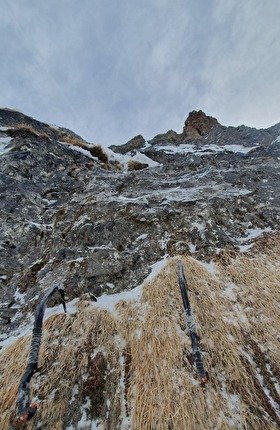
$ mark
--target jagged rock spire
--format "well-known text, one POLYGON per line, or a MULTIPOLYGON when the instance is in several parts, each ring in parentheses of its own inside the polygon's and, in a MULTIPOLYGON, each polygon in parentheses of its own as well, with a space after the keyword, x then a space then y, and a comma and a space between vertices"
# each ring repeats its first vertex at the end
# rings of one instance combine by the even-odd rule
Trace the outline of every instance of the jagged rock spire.
POLYGON ((220 124, 216 118, 207 115, 201 110, 197 111, 193 110, 195 111, 190 112, 188 117, 185 122, 185 127, 184 125, 183 134, 188 138, 199 138, 207 134, 212 127, 220 124))

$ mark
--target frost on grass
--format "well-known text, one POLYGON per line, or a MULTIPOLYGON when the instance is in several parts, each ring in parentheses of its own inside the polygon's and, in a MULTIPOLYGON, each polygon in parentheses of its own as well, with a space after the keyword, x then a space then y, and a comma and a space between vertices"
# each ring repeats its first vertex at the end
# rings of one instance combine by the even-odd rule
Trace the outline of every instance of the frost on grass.
MULTIPOLYGON (((144 284, 131 291, 100 297, 96 303, 80 299, 68 307, 72 310, 66 315, 59 313, 59 309, 47 310, 40 362, 43 371, 32 385, 32 399, 37 399, 39 406, 37 416, 30 424, 30 429, 60 430, 93 429, 137 430, 154 428, 158 430, 177 429, 237 429, 276 430, 280 426, 279 415, 279 316, 279 236, 263 244, 259 252, 219 257, 210 264, 203 264, 190 257, 182 257, 192 311, 194 316, 205 368, 209 372, 210 381, 204 388, 200 386, 193 359, 190 339, 178 283, 177 258, 166 258, 151 267, 151 273, 144 284)), ((26 363, 30 338, 26 332, 23 337, 17 339, 2 349, 0 356, 1 389, 0 410, 3 430, 9 429, 14 418, 18 382, 26 363)))

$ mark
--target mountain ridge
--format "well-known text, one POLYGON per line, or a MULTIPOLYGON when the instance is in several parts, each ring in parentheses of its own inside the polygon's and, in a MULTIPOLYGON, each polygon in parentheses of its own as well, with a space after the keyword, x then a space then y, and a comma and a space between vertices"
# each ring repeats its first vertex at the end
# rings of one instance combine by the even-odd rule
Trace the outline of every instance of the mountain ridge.
MULTIPOLYGON (((72 416, 63 401, 59 410, 53 402, 55 397, 44 382, 44 374, 37 376, 51 405, 44 404, 30 428, 53 429, 99 428, 104 429, 157 429, 248 428, 262 429, 263 419, 267 428, 276 429, 279 424, 278 387, 276 381, 280 372, 276 358, 279 348, 277 337, 278 310, 270 295, 277 297, 277 282, 279 270, 279 197, 280 123, 265 130, 245 127, 226 127, 199 111, 190 113, 181 135, 171 130, 147 141, 140 134, 120 147, 102 148, 87 142, 70 130, 45 124, 12 110, 0 109, 0 194, 1 200, 0 259, 0 344, 3 364, 11 357, 9 366, 14 370, 14 377, 4 364, 1 390, 4 396, 0 407, 4 430, 16 425, 14 409, 18 376, 24 365, 26 335, 18 340, 24 326, 29 327, 39 299, 46 290, 57 285, 64 289, 71 309, 69 317, 50 312, 46 318, 42 358, 54 380, 60 378, 72 388, 60 393, 70 402, 77 397, 72 416), (191 293, 191 301, 198 325, 204 356, 210 372, 210 389, 197 391, 189 341, 177 289, 176 261, 183 260, 191 293), (59 361, 54 345, 62 341, 64 336, 67 350, 73 361, 69 368, 79 367, 85 376, 82 384, 73 373, 53 367, 51 357, 59 361), (217 376, 223 365, 222 353, 215 358, 220 343, 233 355, 241 373, 235 372, 238 382, 235 386, 229 372, 235 362, 226 359, 223 377, 217 376), (149 347, 141 366, 140 352, 146 340, 156 360, 151 366, 156 388, 155 392, 149 384, 149 347), (167 367, 172 371, 165 399, 160 396, 160 389, 167 367), (216 411, 215 398, 222 412, 220 421, 213 415, 207 418, 207 403, 216 411), (191 393, 200 399, 198 407, 191 399, 186 420, 181 414, 191 393), (165 346, 168 366, 159 352, 153 333, 158 333, 158 342, 165 346), (179 417, 172 399, 181 395, 175 384, 181 386, 182 403, 178 402, 179 417), (73 352, 66 328, 70 326, 76 341, 73 352), (19 368, 12 356, 20 347, 22 351, 19 368), (171 348, 169 333, 171 329, 179 334, 171 348), (204 415, 194 424, 191 408, 204 415), (87 334, 79 340, 79 329, 77 320, 87 334), (160 399, 164 402, 167 415, 160 413, 160 399), (47 421, 53 407, 56 423, 47 421), (256 286, 252 285, 246 271, 247 266, 256 286), (222 336, 214 335, 216 323, 222 336), (219 384, 211 380, 211 374, 219 378, 219 384), (98 299, 94 305, 90 298, 93 293, 98 299), (154 267, 159 267, 159 272, 152 277, 154 267), (246 382, 242 392, 242 371, 246 382), (106 327, 100 328, 100 321, 106 322, 106 327), (111 357, 110 348, 115 351, 116 357, 111 357), (163 366, 157 370, 156 359, 163 366), (186 388, 179 382, 180 378, 186 382, 186 388), (268 310, 273 309, 273 322, 268 310), (210 314, 213 305, 217 314, 210 314), (269 325, 272 333, 266 337, 269 325)), ((37 398, 41 396, 38 382, 34 387, 37 398)))

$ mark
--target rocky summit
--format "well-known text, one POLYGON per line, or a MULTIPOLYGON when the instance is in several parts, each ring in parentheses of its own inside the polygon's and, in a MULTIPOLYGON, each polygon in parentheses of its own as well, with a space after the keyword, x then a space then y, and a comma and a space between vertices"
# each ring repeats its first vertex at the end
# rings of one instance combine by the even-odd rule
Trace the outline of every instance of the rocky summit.
MULTIPOLYGON (((101 300, 133 291, 147 280, 158 262, 174 258, 190 258, 208 266, 226 255, 230 258, 253 254, 257 241, 267 242, 279 232, 280 222, 280 123, 266 129, 257 129, 244 126, 227 127, 201 111, 189 113, 181 133, 170 130, 147 141, 140 134, 123 145, 104 148, 86 141, 68 129, 46 124, 10 109, 0 109, 0 196, 1 200, 0 253, 0 332, 3 351, 11 338, 31 322, 39 299, 47 289, 56 286, 65 290, 68 303, 93 296, 101 300)), ((99 427, 89 427, 93 421, 84 419, 83 426, 77 423, 81 420, 80 404, 72 418, 67 413, 57 427, 40 426, 41 417, 32 428, 73 429, 79 428, 122 429, 186 429, 185 424, 172 425, 142 424, 133 427, 133 416, 127 410, 128 424, 116 406, 109 421, 109 400, 103 399, 103 404, 90 415, 90 406, 84 409, 88 415, 99 419, 99 427)), ((273 413, 263 412, 266 420, 265 428, 277 428, 280 420, 272 405, 273 413)), ((243 428, 242 419, 233 418, 224 428, 243 428)), ((124 350, 124 372, 128 371, 132 350, 124 350)), ((107 366, 101 348, 94 368, 107 366)), ((84 389, 85 397, 79 401, 89 402, 90 390, 88 386, 84 389)), ((99 389, 104 393, 106 385, 102 378, 99 389)), ((203 423, 195 428, 211 428, 211 419, 208 427, 203 423)), ((132 395, 128 390, 124 388, 124 396, 132 395)), ((130 377, 124 374, 115 378, 130 377)))

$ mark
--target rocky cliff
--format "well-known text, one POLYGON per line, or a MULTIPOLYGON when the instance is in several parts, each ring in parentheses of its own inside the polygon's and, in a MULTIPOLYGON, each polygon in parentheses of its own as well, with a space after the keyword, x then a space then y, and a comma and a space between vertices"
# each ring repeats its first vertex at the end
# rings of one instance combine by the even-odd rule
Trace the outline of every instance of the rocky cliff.
MULTIPOLYGON (((270 340, 271 356, 266 354, 265 331, 258 338, 254 324, 240 321, 249 318, 245 310, 251 306, 261 292, 235 273, 229 276, 237 260, 250 265, 256 254, 266 255, 271 268, 271 289, 265 287, 261 300, 267 300, 272 310, 271 294, 279 294, 274 283, 279 269, 277 261, 277 235, 279 230, 280 182, 280 123, 265 130, 246 127, 226 127, 202 112, 191 112, 181 134, 171 130, 148 141, 139 135, 123 145, 106 149, 86 142, 70 130, 42 123, 20 113, 7 109, 0 109, 0 172, 1 220, 0 235, 1 341, 4 357, 9 348, 22 349, 21 372, 27 352, 17 342, 24 342, 23 337, 13 345, 10 340, 22 333, 22 327, 30 328, 34 311, 43 292, 55 285, 64 288, 68 300, 75 308, 72 316, 54 316, 46 322, 49 342, 53 345, 65 342, 66 349, 70 355, 75 351, 72 364, 56 373, 71 388, 63 391, 66 403, 73 404, 69 410, 64 404, 51 425, 48 418, 52 413, 46 403, 29 428, 60 429, 92 428, 107 429, 140 429, 233 428, 265 428, 276 428, 279 423, 279 393, 276 382, 280 370, 275 358, 279 347, 272 333, 270 340), (215 408, 215 397, 221 409, 220 419, 211 415, 188 427, 182 416, 180 394, 191 395, 173 385, 163 401, 161 393, 161 370, 156 371, 157 365, 149 373, 159 391, 145 401, 165 404, 170 418, 160 416, 157 407, 146 409, 144 397, 149 381, 142 385, 139 373, 141 357, 133 355, 132 349, 138 347, 142 334, 149 345, 154 335, 160 344, 167 342, 163 353, 176 375, 177 385, 188 383, 193 391, 198 389, 190 380, 183 382, 186 373, 192 379, 192 362, 181 362, 189 345, 185 339, 186 331, 180 312, 180 299, 175 292, 177 287, 175 260, 181 258, 193 282, 194 302, 199 307, 195 293, 200 295, 202 308, 211 302, 216 314, 208 310, 208 318, 198 310, 201 332, 208 337, 209 343, 204 345, 206 360, 214 375, 223 364, 223 355, 215 351, 222 343, 227 353, 235 354, 230 367, 241 366, 247 386, 251 385, 252 399, 242 388, 242 375, 237 375, 240 386, 231 385, 227 389, 229 371, 205 393, 199 386, 199 405, 191 406, 205 415, 205 407, 215 408), (149 277, 160 260, 167 271, 161 279, 164 297, 149 277), (165 311, 155 308, 156 322, 150 312, 158 298, 165 311), (217 265, 215 275, 206 273, 202 265, 209 268, 214 260, 217 265), (253 386, 259 372, 260 377, 266 379, 267 396, 261 383, 253 386), (221 326, 222 318, 234 321, 230 331, 221 326), (169 345, 169 330, 178 337, 169 345), (236 288, 232 302, 227 288, 236 288), (97 305, 90 302, 91 293, 98 297, 97 305), (135 291, 145 284, 146 288, 135 298, 135 291), (213 335, 216 326, 224 340, 213 335), (149 419, 140 421, 143 411, 147 412, 149 419), (239 349, 247 342, 249 346, 243 354, 239 349), (79 379, 74 379, 75 369, 79 365, 79 379), (195 274, 203 280, 196 287, 195 274), (251 294, 251 305, 246 302, 251 294), (229 338, 235 338, 230 347, 229 338)), ((17 379, 15 375, 9 391, 15 393, 2 404, 3 430, 12 425, 17 379)), ((43 357, 49 363, 64 361, 48 348, 46 342, 43 357)), ((264 326, 269 328, 269 311, 259 311, 259 305, 252 313, 253 317, 265 320, 264 326)), ((55 399, 57 395, 45 387, 44 398, 55 399)), ((145 368, 142 375, 145 381, 149 358, 143 353, 145 368)), ((159 360, 157 346, 151 344, 149 351, 159 360)), ((10 382, 5 379, 0 388, 5 395, 10 382)), ((251 279, 259 279, 255 272, 251 279)))

